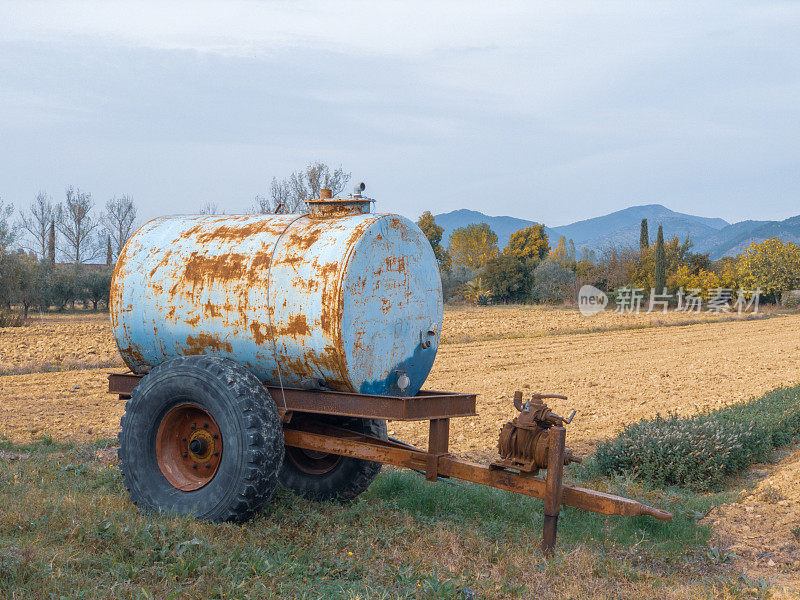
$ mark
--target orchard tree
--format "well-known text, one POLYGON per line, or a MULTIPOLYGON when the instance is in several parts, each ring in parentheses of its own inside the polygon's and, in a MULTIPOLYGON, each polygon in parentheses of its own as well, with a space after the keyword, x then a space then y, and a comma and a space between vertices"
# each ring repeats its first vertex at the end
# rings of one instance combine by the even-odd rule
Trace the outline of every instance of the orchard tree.
POLYGON ((220 208, 218 204, 209 201, 204 203, 199 210, 199 214, 204 215, 221 215, 225 212, 220 208))
POLYGON ((790 242, 783 243, 779 238, 771 238, 759 243, 752 243, 737 260, 737 269, 742 285, 749 289, 760 288, 762 292, 774 295, 777 301, 783 292, 800 287, 800 247, 790 242))
POLYGON ((550 259, 556 261, 564 267, 571 268, 576 263, 576 250, 574 242, 572 239, 567 240, 565 236, 560 236, 556 247, 551 250, 549 257, 550 259))
POLYGON ((32 242, 31 250, 35 251, 42 260, 46 259, 49 239, 49 229, 54 216, 54 210, 52 202, 46 192, 40 191, 37 195, 33 203, 29 206, 28 212, 21 212, 20 217, 20 222, 22 227, 28 234, 32 242))
POLYGON ((56 226, 65 241, 64 253, 78 265, 97 256, 97 248, 92 246, 93 234, 98 225, 93 219, 91 214, 94 204, 90 193, 85 193, 71 185, 66 191, 66 197, 64 205, 58 205, 56 226))
POLYGON ((441 244, 444 228, 436 224, 434 217, 429 211, 425 211, 420 218, 417 223, 420 228, 427 238, 433 250, 441 272, 445 272, 451 270, 452 262, 449 254, 441 244))
POLYGON ((511 234, 508 245, 503 252, 520 260, 536 259, 540 260, 547 256, 550 251, 549 241, 543 224, 535 224, 517 231, 511 234))
POLYGON ((1 197, 0 199, 0 256, 6 253, 15 240, 17 232, 16 227, 10 220, 13 213, 13 204, 5 205, 1 197))
POLYGON ((112 262, 117 260, 126 243, 133 233, 137 214, 137 210, 132 196, 123 195, 119 197, 114 197, 106 202, 105 211, 99 219, 106 234, 107 242, 110 246, 112 262))
POLYGON ((497 236, 485 222, 478 224, 471 224, 453 231, 450 237, 448 252, 454 265, 462 265, 474 269, 481 269, 486 265, 487 261, 498 256, 497 236))
POLYGON ((351 178, 351 173, 345 171, 341 166, 332 170, 325 162, 315 161, 310 163, 303 169, 292 173, 288 178, 281 180, 274 178, 270 184, 270 197, 256 196, 256 212, 268 214, 277 213, 304 213, 308 212, 306 201, 320 197, 322 189, 331 189, 334 198, 343 191, 351 178))
POLYGON ((491 292, 494 297, 500 299, 505 303, 515 300, 519 301, 524 299, 528 286, 528 271, 522 261, 508 254, 502 254, 487 261, 483 277, 483 282, 491 292))
POLYGON ((533 297, 537 302, 548 303, 564 302, 571 297, 574 291, 576 277, 573 271, 564 267, 555 260, 548 259, 539 264, 534 271, 534 278, 533 297))

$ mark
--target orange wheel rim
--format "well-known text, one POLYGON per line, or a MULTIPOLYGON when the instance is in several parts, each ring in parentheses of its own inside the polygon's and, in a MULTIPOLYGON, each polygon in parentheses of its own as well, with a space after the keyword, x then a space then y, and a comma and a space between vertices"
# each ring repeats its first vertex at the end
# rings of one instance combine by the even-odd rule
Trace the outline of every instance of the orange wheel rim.
POLYGON ((208 412, 196 405, 187 403, 175 407, 168 412, 161 421, 156 437, 156 455, 158 465, 163 475, 172 486, 183 491, 193 491, 201 488, 210 482, 215 475, 219 466, 223 451, 222 438, 218 425, 208 412))

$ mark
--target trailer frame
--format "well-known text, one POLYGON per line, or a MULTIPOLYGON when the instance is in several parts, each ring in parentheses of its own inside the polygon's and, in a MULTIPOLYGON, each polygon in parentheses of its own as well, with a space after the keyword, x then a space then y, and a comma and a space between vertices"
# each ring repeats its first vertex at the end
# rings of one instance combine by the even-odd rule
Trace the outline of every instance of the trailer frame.
MULTIPOLYGON (((403 467, 423 472, 427 481, 436 481, 441 478, 454 478, 526 495, 543 500, 544 506, 542 550, 549 557, 555 549, 558 519, 562 504, 606 515, 637 516, 647 515, 668 522, 673 517, 670 513, 624 497, 564 484, 563 479, 566 429, 562 426, 551 427, 546 474, 544 478, 518 470, 473 462, 451 455, 449 451, 450 418, 476 416, 476 395, 459 393, 423 390, 413 397, 395 397, 323 390, 313 390, 265 385, 276 405, 283 422, 284 444, 289 446, 403 467), (396 440, 386 440, 357 433, 327 424, 310 422, 306 419, 293 423, 295 413, 407 421, 429 421, 428 449, 420 449, 396 440)), ((127 373, 109 373, 109 392, 119 395, 120 400, 128 400, 145 374, 127 373)))

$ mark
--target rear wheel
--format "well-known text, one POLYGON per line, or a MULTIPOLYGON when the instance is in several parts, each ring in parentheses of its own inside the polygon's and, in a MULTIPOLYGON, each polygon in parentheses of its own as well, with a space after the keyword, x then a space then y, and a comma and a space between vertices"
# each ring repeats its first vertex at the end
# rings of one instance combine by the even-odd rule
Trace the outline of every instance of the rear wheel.
MULTIPOLYGON (((338 500, 342 501, 352 499, 365 492, 381 470, 381 463, 287 446, 285 450, 285 458, 279 474, 279 480, 282 485, 299 495, 316 501, 338 500)), ((316 417, 315 421, 339 427, 381 439, 388 439, 386 421, 354 418, 316 417)))
POLYGON ((283 458, 282 424, 275 405, 266 389, 252 373, 234 361, 211 356, 192 356, 172 360, 155 367, 134 390, 122 418, 119 453, 124 482, 133 502, 143 510, 194 515, 199 518, 215 521, 244 521, 259 511, 272 495, 283 458))

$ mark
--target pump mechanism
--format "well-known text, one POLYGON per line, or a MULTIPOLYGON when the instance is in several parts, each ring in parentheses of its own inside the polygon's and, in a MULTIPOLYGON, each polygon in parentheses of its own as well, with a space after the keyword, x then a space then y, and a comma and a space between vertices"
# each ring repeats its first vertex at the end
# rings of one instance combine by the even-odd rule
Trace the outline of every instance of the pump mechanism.
MULTIPOLYGON (((517 391, 514 396, 514 406, 522 414, 502 426, 498 442, 498 450, 502 460, 492 462, 492 467, 512 469, 527 474, 536 475, 540 469, 546 469, 548 464, 550 429, 554 427, 563 427, 571 422, 577 412, 573 410, 568 418, 557 415, 544 402, 544 398, 554 398, 566 400, 566 396, 554 394, 544 394, 534 393, 528 401, 523 401, 523 392, 517 391)), ((564 449, 564 465, 582 460, 574 455, 571 449, 564 449)))

